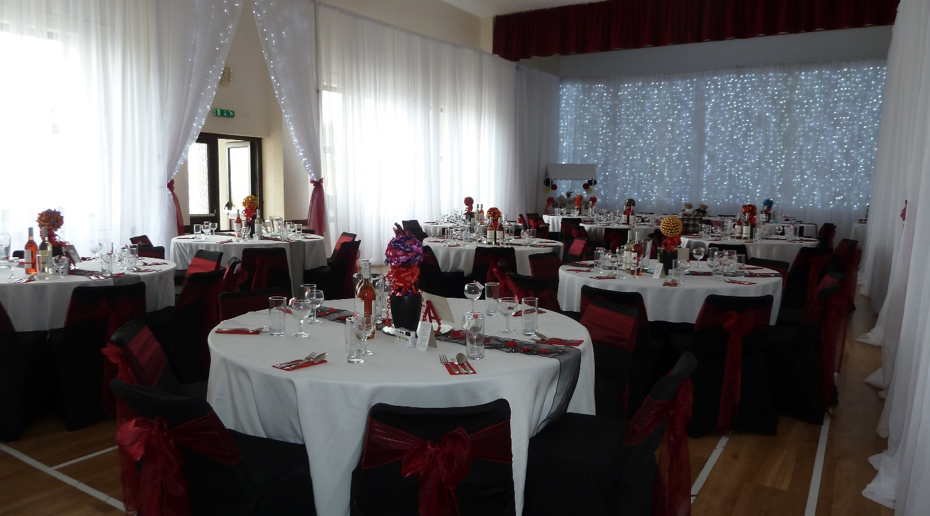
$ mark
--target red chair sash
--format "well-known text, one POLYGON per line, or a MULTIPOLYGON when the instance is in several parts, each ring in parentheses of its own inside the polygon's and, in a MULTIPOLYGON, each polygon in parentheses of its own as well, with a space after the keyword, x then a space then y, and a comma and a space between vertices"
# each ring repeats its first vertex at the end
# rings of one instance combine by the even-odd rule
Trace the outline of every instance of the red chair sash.
MULTIPOLYGON (((536 219, 532 218, 529 220, 530 228, 533 229, 538 229, 541 225, 540 219, 536 219)), ((537 237, 539 236, 538 234, 537 237)))
POLYGON ((808 302, 804 317, 802 321, 805 324, 809 324, 822 317, 827 308, 827 304, 826 300, 822 299, 824 290, 831 288, 835 284, 839 281, 833 276, 827 275, 819 282, 816 289, 813 294, 808 300, 808 302))
POLYGON ((653 493, 652 514, 656 516, 685 516, 690 515, 691 502, 690 497, 691 480, 689 451, 685 427, 691 419, 692 411, 692 395, 693 389, 691 380, 686 378, 680 384, 674 398, 667 400, 656 400, 648 396, 630 422, 622 443, 635 446, 652 433, 667 415, 668 419, 663 438, 665 445, 660 449, 653 493))
POLYGON ((587 241, 582 239, 576 238, 572 243, 567 254, 575 256, 583 256, 584 251, 587 241))
POLYGON ((832 258, 832 254, 827 254, 825 255, 816 257, 811 259, 809 263, 807 290, 806 299, 809 304, 812 299, 819 286, 824 268, 828 266, 832 258))
POLYGON ((313 187, 311 194, 308 212, 307 226, 313 230, 318 235, 323 236, 326 228, 325 215, 325 197, 323 183, 324 178, 317 180, 310 180, 313 187))
POLYGON ((122 424, 117 430, 116 439, 120 452, 122 475, 127 513, 137 510, 142 514, 160 516, 185 516, 190 514, 188 483, 183 471, 183 457, 178 446, 187 448, 223 464, 234 465, 242 458, 235 441, 212 409, 208 414, 170 429, 160 416, 152 420, 136 417, 122 424), (136 469, 136 463, 145 457, 140 478, 136 469))
POLYGON ((228 292, 234 292, 239 290, 240 286, 244 284, 248 279, 248 273, 240 264, 237 268, 230 267, 224 275, 225 290, 228 292))
POLYGON ((722 388, 718 413, 717 432, 728 432, 731 425, 732 418, 738 410, 741 399, 741 373, 743 340, 754 330, 768 331, 771 312, 771 307, 755 310, 747 310, 741 313, 734 311, 725 311, 719 307, 705 303, 695 324, 695 330, 699 330, 720 325, 729 336, 726 354, 722 388))
POLYGON ((348 242, 354 241, 354 238, 347 236, 344 235, 340 236, 335 244, 334 249, 337 253, 341 247, 342 244, 348 242))
POLYGON ((194 256, 191 261, 186 272, 186 276, 189 276, 194 273, 211 272, 217 269, 217 263, 216 261, 194 256))
POLYGON ((404 477, 419 476, 419 516, 449 516, 458 514, 456 487, 470 473, 471 461, 475 458, 508 464, 512 463, 510 424, 509 419, 471 434, 467 433, 460 427, 442 436, 438 443, 423 440, 378 421, 369 419, 368 430, 362 458, 362 467, 368 469, 401 460, 401 473, 404 477))
POLYGON ((636 344, 640 326, 640 319, 595 305, 589 305, 580 322, 588 331, 593 342, 608 345, 626 350, 633 350, 636 344))
POLYGON ((550 253, 539 255, 536 256, 542 256, 542 258, 535 258, 531 257, 529 261, 532 276, 548 279, 558 279, 558 272, 562 264, 557 255, 550 253))
POLYGON ((175 209, 177 236, 185 235, 183 217, 179 199, 175 191, 175 186, 173 178, 167 183, 167 187, 171 194, 175 209))
POLYGON ((126 360, 130 367, 134 369, 133 373, 139 385, 153 388, 157 385, 167 363, 167 358, 160 344, 147 326, 141 329, 126 347, 124 354, 128 352, 131 358, 126 360))
POLYGON ((431 267, 440 268, 440 265, 436 256, 430 247, 429 249, 424 249, 422 265, 431 266, 431 267))
POLYGON ((116 364, 117 368, 117 373, 116 378, 125 383, 133 385, 139 385, 128 363, 125 359, 123 351, 120 347, 110 342, 105 348, 101 349, 101 353, 107 357, 110 362, 116 364))
POLYGON ((268 274, 272 264, 271 261, 266 254, 259 253, 255 255, 253 278, 251 289, 254 290, 260 290, 268 288, 268 274))
POLYGON ((129 238, 132 244, 137 244, 149 246, 153 246, 153 244, 149 238, 145 235, 139 235, 141 236, 129 238))

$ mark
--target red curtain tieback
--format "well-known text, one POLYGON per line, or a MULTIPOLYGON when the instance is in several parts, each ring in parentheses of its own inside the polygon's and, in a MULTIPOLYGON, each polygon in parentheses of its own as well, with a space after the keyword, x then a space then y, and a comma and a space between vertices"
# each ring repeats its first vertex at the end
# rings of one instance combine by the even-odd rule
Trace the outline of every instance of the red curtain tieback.
POLYGON ((401 460, 401 473, 404 477, 419 476, 419 516, 449 516, 458 514, 456 491, 457 486, 470 472, 472 458, 476 458, 510 464, 512 459, 509 419, 469 435, 460 427, 444 435, 436 442, 423 440, 378 421, 370 419, 362 461, 362 468, 371 468, 401 460))

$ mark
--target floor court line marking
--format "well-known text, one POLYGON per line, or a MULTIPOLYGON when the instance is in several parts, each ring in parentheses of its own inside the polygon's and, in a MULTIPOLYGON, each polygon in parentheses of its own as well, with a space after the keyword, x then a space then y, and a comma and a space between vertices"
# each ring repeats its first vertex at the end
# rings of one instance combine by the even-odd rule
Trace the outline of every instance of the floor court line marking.
POLYGON ((691 489, 692 503, 708 478, 710 473, 720 456, 729 439, 728 435, 722 435, 715 448, 695 482, 691 489))
POLYGON ((56 470, 69 466, 82 461, 88 459, 113 451, 118 449, 118 446, 112 446, 112 447, 77 458, 55 466, 51 467, 51 469, 56 470))
POLYGON ((805 512, 805 516, 815 516, 825 459, 825 455, 831 418, 829 414, 825 412, 823 425, 821 429, 814 466, 808 498, 805 512))

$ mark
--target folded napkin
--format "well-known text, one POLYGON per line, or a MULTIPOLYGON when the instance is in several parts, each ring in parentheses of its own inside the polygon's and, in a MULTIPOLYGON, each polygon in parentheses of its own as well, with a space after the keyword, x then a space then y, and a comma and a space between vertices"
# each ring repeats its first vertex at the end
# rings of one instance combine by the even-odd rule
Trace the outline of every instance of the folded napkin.
POLYGON ((459 375, 472 374, 476 374, 476 372, 469 362, 465 365, 458 364, 458 367, 462 367, 471 371, 469 372, 461 372, 457 369, 453 367, 451 363, 444 364, 445 368, 446 368, 450 375, 459 375))
POLYGON ((17 279, 11 282, 12 283, 27 283, 32 282, 36 280, 36 275, 31 275, 26 278, 23 278, 17 279))
POLYGON ((136 269, 132 272, 141 273, 147 273, 158 272, 158 270, 156 269, 136 269))
POLYGON ((231 243, 234 241, 230 239, 231 240, 225 240, 217 242, 215 243, 220 244, 226 244, 231 243))
POLYGON ((589 267, 589 268, 593 267, 593 263, 589 262, 579 261, 580 262, 575 262, 568 264, 569 266, 578 267, 589 267))
POLYGON ((303 359, 300 359, 273 365, 272 367, 280 369, 287 371, 291 371, 323 364, 327 363, 327 360, 323 360, 318 362, 306 361, 302 363, 303 359))
POLYGON ((747 285, 753 285, 757 284, 755 282, 745 281, 740 280, 728 279, 727 282, 732 284, 747 285))
POLYGON ((141 265, 146 266, 158 266, 167 265, 167 262, 155 261, 140 261, 141 265))
POLYGON ((749 272, 748 277, 779 277, 782 275, 779 273, 750 273, 749 272))
POLYGON ((261 333, 262 328, 249 328, 242 327, 238 328, 219 328, 215 330, 215 333, 229 334, 250 335, 257 335, 261 333))
POLYGON ((673 282, 665 281, 663 284, 663 286, 674 287, 678 287, 680 283, 676 282, 672 283, 673 282))
POLYGON ((339 311, 338 309, 330 307, 324 307, 322 306, 317 309, 318 316, 323 316, 331 314, 339 311))
POLYGON ((451 248, 454 247, 461 247, 461 245, 459 244, 454 244, 450 245, 445 246, 451 248))
POLYGON ((712 272, 710 271, 689 271, 687 274, 691 276, 712 276, 712 272))
POLYGON ((568 269, 565 271, 569 272, 588 273, 592 272, 591 271, 590 269, 568 269))
MULTIPOLYGON (((519 310, 513 314, 513 317, 519 317, 523 315, 523 310, 519 310)), ((538 312, 536 313, 542 314, 546 313, 546 311, 538 308, 538 312)))
POLYGON ((592 279, 603 280, 617 279, 616 277, 608 276, 594 276, 590 278, 592 279))
POLYGON ((184 236, 182 237, 180 236, 175 238, 180 239, 194 239, 197 237, 189 236, 184 236))
POLYGON ((573 339, 551 338, 548 338, 550 339, 536 341, 537 344, 559 345, 572 346, 577 346, 581 345, 585 341, 581 340, 573 339))

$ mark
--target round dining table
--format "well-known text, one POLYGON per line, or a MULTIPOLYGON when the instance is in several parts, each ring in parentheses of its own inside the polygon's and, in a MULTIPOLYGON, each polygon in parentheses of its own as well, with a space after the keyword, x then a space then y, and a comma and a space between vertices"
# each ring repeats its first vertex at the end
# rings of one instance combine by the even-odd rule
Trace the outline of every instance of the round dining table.
POLYGON ((460 227, 456 224, 450 223, 424 222, 421 227, 428 237, 442 237, 444 236, 443 232, 447 229, 458 227, 460 227))
MULTIPOLYGON (((77 286, 111 286, 121 280, 109 278, 105 279, 89 273, 99 273, 101 269, 99 260, 83 261, 77 268, 89 275, 70 274, 63 277, 52 275, 47 279, 37 279, 24 282, 30 278, 22 266, 13 266, 13 278, 9 278, 11 270, 6 268, 0 269, 0 302, 6 311, 16 331, 37 331, 63 328, 72 292, 77 286)), ((115 271, 119 273, 137 275, 146 286, 146 310, 150 312, 174 305, 175 296, 174 273, 176 266, 173 262, 158 259, 142 258, 138 266, 139 272, 125 271, 115 271)))
POLYGON ((565 218, 580 218, 582 223, 586 223, 593 222, 593 218, 589 216, 580 216, 576 217, 569 215, 543 215, 543 219, 545 223, 549 224, 549 229, 550 233, 559 233, 561 230, 561 221, 565 218))
POLYGON ((604 242, 605 229, 630 229, 628 241, 639 241, 647 239, 659 226, 648 224, 638 224, 632 228, 628 225, 583 223, 581 225, 586 231, 591 242, 596 244, 600 244, 604 242))
POLYGON ((249 247, 263 248, 282 247, 286 249, 292 284, 292 292, 297 292, 303 281, 304 271, 327 265, 327 251, 323 236, 305 234, 292 241, 270 238, 237 240, 233 235, 219 234, 209 236, 197 237, 190 235, 174 237, 171 241, 170 257, 180 269, 187 269, 194 255, 201 249, 223 252, 222 263, 224 267, 233 256, 241 259, 244 248, 249 247))
POLYGON ((804 247, 816 247, 819 243, 818 239, 806 238, 788 240, 783 236, 773 236, 750 242, 739 239, 723 240, 719 238, 707 238, 695 236, 681 236, 682 247, 692 248, 695 244, 699 243, 705 246, 705 248, 712 247, 717 243, 731 245, 745 245, 748 253, 748 258, 755 258, 782 261, 792 264, 800 249, 804 247))
MULTIPOLYGON (((428 238, 423 241, 423 245, 431 248, 436 257, 443 272, 462 271, 467 275, 471 274, 473 266, 475 251, 476 247, 501 247, 482 244, 470 244, 438 238, 428 238)), ((532 244, 525 244, 523 238, 515 238, 512 245, 502 246, 511 247, 515 250, 517 273, 523 275, 531 275, 529 256, 534 254, 556 252, 562 256, 563 243, 554 240, 542 239, 534 239, 532 244)))
MULTIPOLYGON (((452 376, 440 362, 439 354, 451 357, 464 352, 464 345, 438 340, 435 347, 424 351, 407 347, 379 331, 368 347, 374 353, 361 364, 347 364, 345 357, 345 325, 333 319, 308 327, 309 338, 294 337, 298 321, 288 316, 284 337, 272 337, 264 330, 259 335, 242 335, 211 332, 208 340, 211 355, 208 400, 226 427, 252 435, 305 444, 309 460, 318 515, 349 515, 351 476, 362 455, 368 411, 376 403, 427 408, 437 408, 479 405, 503 398, 510 403, 514 479, 517 515, 521 512, 529 439, 547 423, 557 399, 570 412, 594 414, 594 356, 588 332, 578 323, 560 314, 548 312, 539 315, 539 331, 548 336, 582 340, 576 351, 558 352, 572 357, 578 380, 572 392, 561 381, 563 359, 487 349, 484 360, 470 362, 477 374, 452 376), (286 372, 271 365, 302 358, 312 352, 328 352, 327 363, 286 372)), ((268 323, 265 311, 251 313, 220 323, 219 327, 259 327, 268 323)), ((470 308, 470 300, 448 299, 455 322, 470 308)), ((485 334, 500 335, 505 322, 502 316, 487 318, 485 334)), ((325 301, 327 307, 351 310, 354 300, 325 301)), ((517 329, 521 320, 514 316, 509 326, 517 329)), ((515 340, 530 340, 519 333, 511 334, 515 340)))
MULTIPOLYGON (((684 281, 675 286, 667 286, 667 278, 656 278, 649 274, 634 276, 618 271, 615 278, 607 278, 605 273, 575 264, 565 265, 560 268, 558 298, 562 310, 579 312, 581 305, 581 288, 586 285, 601 289, 625 292, 639 292, 644 300, 649 320, 679 323, 695 323, 706 296, 713 294, 728 296, 755 296, 772 295, 774 300, 771 318, 772 325, 776 322, 781 298, 783 279, 776 271, 762 268, 748 268, 749 277, 727 278, 720 282, 709 276, 710 270, 706 262, 691 261, 691 275, 686 275, 684 281)), ((654 258, 650 264, 656 264, 654 258)))

